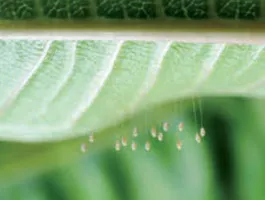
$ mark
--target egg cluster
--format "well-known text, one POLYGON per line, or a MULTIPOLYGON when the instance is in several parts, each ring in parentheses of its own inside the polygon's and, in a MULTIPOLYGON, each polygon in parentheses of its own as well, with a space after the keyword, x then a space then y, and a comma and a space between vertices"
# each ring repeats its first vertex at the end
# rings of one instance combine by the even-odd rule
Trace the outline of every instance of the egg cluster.
MULTIPOLYGON (((116 138, 114 145, 114 149, 119 152, 123 148, 128 148, 129 145, 132 151, 136 151, 141 145, 137 142, 137 138, 143 137, 142 138, 145 142, 143 147, 147 152, 151 150, 151 140, 156 140, 162 142, 167 134, 172 131, 176 134, 176 147, 179 151, 182 149, 183 143, 181 139, 181 134, 185 134, 184 127, 184 122, 180 121, 176 126, 175 122, 174 125, 167 122, 163 122, 158 128, 154 126, 152 127, 146 127, 144 131, 139 131, 138 127, 134 127, 131 132, 131 135, 127 134, 116 138), (145 134, 147 129, 149 134, 145 134)), ((194 138, 197 143, 201 143, 202 138, 206 136, 206 131, 203 125, 203 117, 202 104, 201 99, 197 97, 198 98, 192 98, 192 104, 194 119, 197 131, 194 138), (200 106, 199 107, 199 112, 200 124, 199 126, 196 109, 196 105, 200 106)), ((94 140, 94 135, 93 133, 88 136, 88 143, 94 143, 95 139, 94 140)), ((87 152, 87 143, 82 143, 81 146, 81 152, 87 152)))
MULTIPOLYGON (((145 134, 140 134, 138 128, 134 127, 132 131, 132 135, 131 140, 128 140, 129 137, 123 136, 119 139, 116 139, 114 146, 115 151, 119 151, 123 148, 130 146, 131 150, 134 151, 136 150, 138 145, 137 146, 136 138, 139 137, 145 134)), ((169 130, 169 123, 165 121, 162 125, 162 131, 157 131, 156 127, 152 127, 149 132, 150 135, 152 139, 156 139, 161 142, 163 141, 164 137, 164 136, 169 130)), ((184 123, 180 122, 177 127, 176 137, 177 135, 176 148, 181 151, 183 145, 181 140, 178 136, 179 133, 183 133, 184 131, 184 123)), ((201 142, 202 137, 205 137, 206 133, 204 127, 201 127, 199 131, 195 134, 195 139, 197 143, 201 142)), ((145 145, 144 143, 144 148, 147 152, 151 150, 151 144, 150 140, 146 140, 145 145)), ((85 143, 81 144, 81 152, 83 152, 83 153, 87 151, 87 145, 88 144, 85 143)), ((94 134, 90 134, 88 138, 89 143, 93 143, 95 142, 94 138, 94 134)))

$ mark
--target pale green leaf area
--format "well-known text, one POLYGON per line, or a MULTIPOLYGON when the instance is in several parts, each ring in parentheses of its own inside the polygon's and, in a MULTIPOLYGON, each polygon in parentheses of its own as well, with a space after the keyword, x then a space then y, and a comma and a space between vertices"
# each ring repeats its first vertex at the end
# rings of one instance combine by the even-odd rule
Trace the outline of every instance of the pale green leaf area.
POLYGON ((223 199, 248 200, 264 199, 265 171, 264 147, 265 137, 264 113, 265 79, 265 58, 263 28, 265 4, 262 0, 65 0, 0 0, 0 192, 0 200, 82 200, 86 199, 105 200, 153 200, 170 199, 219 200, 223 199), (207 43, 178 42, 167 36, 177 33, 185 33, 210 39, 216 37, 221 37, 220 41, 228 41, 227 34, 236 42, 246 39, 243 43, 255 43, 259 45, 231 44, 225 42, 207 43), (115 38, 115 31, 126 33, 125 27, 130 31, 135 31, 134 41, 124 38, 124 40, 76 40, 72 38, 72 33, 83 36, 91 31, 102 37, 107 36, 106 31, 115 38), (68 40, 43 39, 34 40, 34 34, 44 34, 61 36, 60 30, 69 30, 68 40), (115 152, 115 141, 126 135, 129 145, 115 152), (199 145, 195 139, 195 134, 201 126, 205 127, 206 133, 199 145), (152 127, 163 133, 163 141, 152 138, 150 131, 152 127), (5 40, 9 35, 18 36, 23 33, 30 36, 24 40, 5 40), (136 40, 146 31, 155 36, 147 41, 136 40), (136 138, 131 137, 134 126, 138 128, 140 135, 136 138), (166 33, 162 40, 155 39, 156 32, 166 33), (177 129, 179 122, 184 122, 184 131, 180 133, 177 129), (88 144, 86 153, 81 153, 80 146, 84 143, 88 144), (164 131, 162 127, 163 122, 169 122, 169 132, 164 131), (151 147, 150 152, 145 151, 145 141, 150 141, 151 147), (132 151, 130 146, 132 141, 137 143, 137 151, 132 151), (88 143, 88 136, 94 132, 94 143, 88 143), (176 144, 180 140, 183 145, 181 151, 177 151, 176 144))
POLYGON ((3 140, 28 141, 43 141, 58 140, 75 137, 98 131, 113 125, 118 124, 123 120, 129 118, 139 111, 153 107, 176 99, 197 96, 214 96, 234 95, 263 97, 265 93, 264 80, 265 67, 262 67, 265 60, 265 52, 262 46, 250 45, 204 44, 178 43, 170 41, 145 42, 141 41, 16 41, 1 41, 1 59, 0 72, 1 76, 0 93, 0 135, 3 140))

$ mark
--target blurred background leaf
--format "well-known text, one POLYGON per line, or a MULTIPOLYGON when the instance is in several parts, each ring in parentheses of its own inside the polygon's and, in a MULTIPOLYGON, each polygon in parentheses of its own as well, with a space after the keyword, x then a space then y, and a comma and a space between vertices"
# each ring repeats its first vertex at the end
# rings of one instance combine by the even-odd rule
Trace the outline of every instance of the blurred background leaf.
MULTIPOLYGON (((88 139, 84 138, 51 144, 24 144, 2 143, 0 148, 2 149, 0 170, 2 199, 127 199, 159 199, 163 198, 172 199, 179 197, 186 199, 194 198, 199 199, 262 199, 264 193, 263 189, 264 179, 264 160, 263 156, 264 148, 264 125, 260 107, 264 105, 264 101, 238 98, 205 98, 203 103, 204 124, 208 134, 201 144, 197 144, 194 139, 195 131, 193 110, 187 106, 186 114, 178 115, 170 111, 176 107, 176 101, 147 112, 148 120, 147 125, 140 126, 142 137, 137 140, 138 148, 134 153, 128 148, 116 153, 113 146, 115 139, 114 133, 129 133, 119 126, 109 129, 105 133, 100 133, 94 144, 90 145, 88 153, 81 156, 79 148, 81 143, 88 139), (165 134, 163 142, 151 139, 151 152, 144 151, 144 142, 148 138, 149 122, 156 118, 160 121, 165 120, 172 124, 169 133, 165 134), (185 122, 185 131, 181 137, 183 144, 182 152, 176 149, 175 127, 180 119, 185 122), (162 115, 157 117, 153 114, 158 113, 162 115), (18 194, 19 198, 14 194, 18 194)), ((137 125, 137 115, 134 119, 124 122, 124 126, 131 123, 137 125)), ((157 127, 161 129, 160 123, 155 123, 157 127)), ((138 117, 143 120, 141 113, 138 117)), ((188 100, 187 105, 193 103, 188 100)))

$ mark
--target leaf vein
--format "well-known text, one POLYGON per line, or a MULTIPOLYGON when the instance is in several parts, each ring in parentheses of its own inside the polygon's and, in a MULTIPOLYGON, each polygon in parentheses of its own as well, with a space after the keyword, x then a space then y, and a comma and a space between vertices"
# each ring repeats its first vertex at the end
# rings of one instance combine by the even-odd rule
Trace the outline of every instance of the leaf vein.
POLYGON ((76 122, 80 119, 81 119, 84 114, 91 106, 92 105, 102 89, 106 81, 110 75, 113 70, 115 62, 117 58, 122 46, 124 43, 124 41, 122 40, 120 41, 119 41, 113 54, 108 66, 99 74, 93 79, 90 81, 94 81, 97 82, 98 86, 91 91, 91 94, 84 102, 80 103, 80 105, 72 115, 72 125, 76 124, 76 122), (98 76, 101 76, 101 79, 98 79, 98 76))
POLYGON ((72 43, 71 52, 71 57, 69 66, 70 66, 62 80, 58 85, 60 85, 56 88, 54 93, 48 101, 46 105, 47 106, 44 106, 41 112, 41 116, 42 115, 46 113, 49 106, 60 94, 63 89, 69 81, 73 73, 76 59, 77 41, 75 41, 72 43))
POLYGON ((159 56, 158 57, 150 69, 151 69, 148 74, 143 84, 143 86, 140 90, 136 100, 129 107, 129 112, 132 114, 143 98, 149 93, 154 86, 158 76, 160 69, 161 71, 162 63, 163 61, 165 56, 169 50, 172 44, 172 41, 168 41, 165 43, 164 41, 160 48, 158 48, 157 52, 159 52, 159 56))
POLYGON ((215 48, 214 47, 215 55, 209 62, 206 62, 206 66, 205 64, 202 68, 202 71, 196 84, 196 89, 200 88, 204 83, 211 75, 213 71, 215 66, 220 58, 226 46, 225 44, 220 44, 222 45, 217 44, 219 45, 215 48))
POLYGON ((256 61, 260 58, 260 56, 264 49, 264 46, 261 46, 256 52, 249 63, 249 64, 244 67, 242 67, 242 69, 238 71, 235 75, 235 77, 239 78, 237 77, 239 77, 249 69, 255 62, 256 61))
POLYGON ((12 92, 10 96, 7 100, 2 107, 3 107, 2 111, 5 110, 11 105, 21 92, 26 86, 29 82, 32 77, 36 72, 39 68, 41 64, 44 60, 45 59, 53 41, 51 40, 47 42, 43 51, 43 52, 40 57, 36 63, 25 77, 24 76, 22 82, 20 82, 19 86, 12 92))

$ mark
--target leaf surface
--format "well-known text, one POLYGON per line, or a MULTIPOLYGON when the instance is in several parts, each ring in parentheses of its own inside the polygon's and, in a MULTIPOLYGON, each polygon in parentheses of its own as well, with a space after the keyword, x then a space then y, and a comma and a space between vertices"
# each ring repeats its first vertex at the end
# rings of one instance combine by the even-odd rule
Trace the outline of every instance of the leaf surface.
POLYGON ((264 97, 265 93, 264 77, 265 69, 263 65, 265 58, 264 46, 250 45, 208 44, 179 43, 171 41, 146 42, 142 41, 33 41, 12 40, 8 41, 1 41, 0 50, 1 61, 0 66, 0 94, 0 134, 2 139, 7 140, 32 141, 42 141, 55 140, 76 137, 94 131, 98 131, 116 124, 138 112, 173 100, 198 96, 247 96, 264 97))

